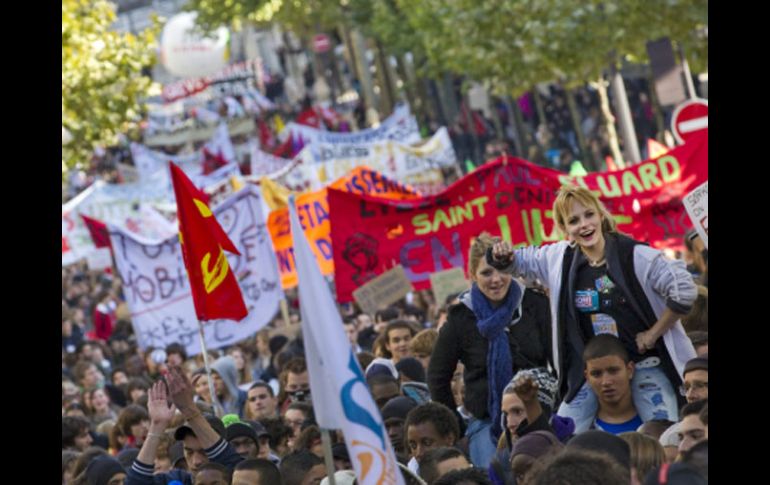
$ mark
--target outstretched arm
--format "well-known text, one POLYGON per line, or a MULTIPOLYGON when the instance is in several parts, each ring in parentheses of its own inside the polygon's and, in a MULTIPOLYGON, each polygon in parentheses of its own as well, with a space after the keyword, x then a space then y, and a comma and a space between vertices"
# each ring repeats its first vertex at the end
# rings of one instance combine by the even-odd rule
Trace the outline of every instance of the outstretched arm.
POLYGON ((193 431, 203 447, 207 449, 216 444, 221 438, 218 433, 214 430, 195 405, 193 398, 194 394, 194 390, 192 385, 182 369, 178 366, 171 366, 166 376, 170 396, 172 400, 188 422, 193 431))

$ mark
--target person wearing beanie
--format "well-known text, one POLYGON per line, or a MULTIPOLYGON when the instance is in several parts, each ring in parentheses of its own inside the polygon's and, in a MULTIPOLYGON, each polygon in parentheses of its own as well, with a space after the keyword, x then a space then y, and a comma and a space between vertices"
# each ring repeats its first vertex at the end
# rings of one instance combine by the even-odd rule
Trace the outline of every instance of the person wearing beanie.
POLYGON ((459 303, 450 307, 447 320, 439 333, 429 364, 427 378, 432 400, 452 409, 456 407, 451 384, 458 362, 463 362, 465 391, 464 408, 472 416, 465 431, 469 444, 469 455, 474 466, 486 468, 496 453, 496 445, 503 431, 501 404, 504 389, 518 369, 546 366, 550 347, 547 343, 546 329, 550 328, 547 297, 531 291, 508 273, 492 264, 492 248, 502 240, 498 237, 493 237, 488 233, 482 233, 472 241, 468 258, 468 274, 472 282, 472 288, 459 296, 459 303))
POLYGON ((419 404, 412 399, 404 396, 400 396, 390 399, 381 409, 383 421, 387 431, 392 446, 398 456, 408 457, 407 450, 404 441, 404 424, 408 413, 419 404))
POLYGON ((255 430, 251 426, 246 423, 238 421, 230 424, 226 427, 226 438, 230 445, 234 447, 235 451, 245 459, 252 458, 257 458, 259 454, 259 440, 255 430))
POLYGON ((88 485, 122 485, 127 476, 125 470, 118 460, 107 455, 101 455, 93 459, 88 466, 85 473, 88 485))
POLYGON ((681 390, 688 403, 690 403, 701 400, 708 399, 708 355, 694 358, 687 362, 683 374, 683 384, 681 390))
POLYGON ((376 375, 390 375, 395 379, 399 379, 399 373, 395 365, 391 359, 379 357, 373 360, 365 369, 365 378, 368 379, 376 375))

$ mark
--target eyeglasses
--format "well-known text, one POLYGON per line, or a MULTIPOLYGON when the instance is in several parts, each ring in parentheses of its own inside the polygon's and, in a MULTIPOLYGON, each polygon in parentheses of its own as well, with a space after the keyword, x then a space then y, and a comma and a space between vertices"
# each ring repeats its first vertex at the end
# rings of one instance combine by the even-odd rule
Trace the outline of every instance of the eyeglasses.
POLYGON ((694 382, 685 384, 679 387, 680 395, 685 396, 691 390, 695 390, 697 391, 709 388, 708 387, 708 382, 694 381, 694 382))

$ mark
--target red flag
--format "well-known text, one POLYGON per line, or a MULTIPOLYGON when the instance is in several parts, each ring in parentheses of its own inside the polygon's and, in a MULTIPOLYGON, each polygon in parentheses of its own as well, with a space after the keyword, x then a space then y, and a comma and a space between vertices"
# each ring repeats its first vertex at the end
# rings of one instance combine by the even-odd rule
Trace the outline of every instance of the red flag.
POLYGON ((222 318, 240 320, 248 314, 240 288, 224 254, 224 250, 236 254, 240 254, 220 225, 207 205, 203 194, 175 164, 170 163, 173 185, 176 198, 183 255, 191 286, 194 303, 199 320, 208 320, 222 318))
POLYGON ((95 247, 100 248, 106 247, 111 248, 111 243, 105 223, 96 219, 80 214, 90 234, 95 247))
POLYGON ((207 175, 211 173, 220 168, 228 163, 224 158, 221 152, 213 153, 204 147, 202 150, 203 155, 202 174, 207 175))

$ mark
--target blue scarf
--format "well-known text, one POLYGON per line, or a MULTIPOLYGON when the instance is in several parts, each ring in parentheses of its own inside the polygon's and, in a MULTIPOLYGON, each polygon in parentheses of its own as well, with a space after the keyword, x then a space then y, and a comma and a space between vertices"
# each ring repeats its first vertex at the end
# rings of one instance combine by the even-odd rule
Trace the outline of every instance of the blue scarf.
POLYGON ((474 282, 471 289, 471 298, 472 310, 477 319, 477 330, 489 341, 487 356, 488 388, 488 411, 490 415, 492 425, 491 434, 495 444, 502 432, 500 421, 502 392, 513 376, 513 363, 508 336, 505 330, 513 320, 513 315, 521 296, 521 290, 517 284, 512 281, 508 292, 502 304, 495 309, 474 282))

